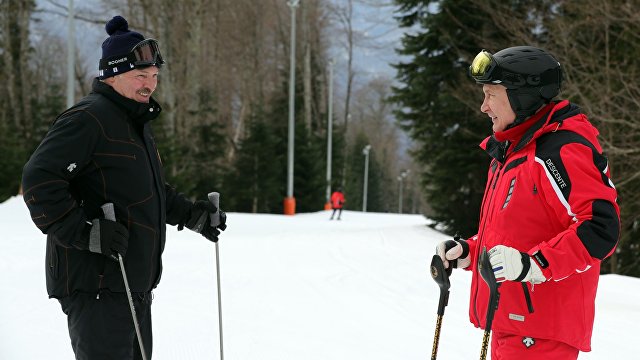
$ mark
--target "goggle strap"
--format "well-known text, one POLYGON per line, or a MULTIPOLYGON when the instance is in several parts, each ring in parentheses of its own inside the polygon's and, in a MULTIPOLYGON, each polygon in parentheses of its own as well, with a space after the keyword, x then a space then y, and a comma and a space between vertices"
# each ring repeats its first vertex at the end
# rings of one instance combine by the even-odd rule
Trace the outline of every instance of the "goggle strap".
POLYGON ((101 59, 99 69, 99 79, 103 79, 123 73, 131 70, 135 68, 134 64, 128 61, 116 64, 110 65, 103 59, 101 59))

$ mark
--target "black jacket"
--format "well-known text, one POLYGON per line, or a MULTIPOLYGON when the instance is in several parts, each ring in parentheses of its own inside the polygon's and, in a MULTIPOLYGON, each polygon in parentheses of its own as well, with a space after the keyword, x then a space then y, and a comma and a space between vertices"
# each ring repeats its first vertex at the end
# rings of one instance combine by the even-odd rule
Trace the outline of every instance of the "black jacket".
POLYGON ((165 242, 165 225, 182 223, 192 203, 165 183, 161 160, 148 123, 159 115, 161 108, 153 99, 147 104, 123 97, 106 84, 95 79, 91 93, 59 116, 39 146, 24 167, 22 183, 24 191, 23 196, 34 222, 47 237, 46 276, 49 297, 61 298, 76 291, 97 293, 102 287, 115 292, 124 292, 124 285, 118 263, 102 255, 89 252, 86 248, 91 219, 103 217, 100 206, 108 201, 114 204, 117 221, 128 227, 130 236, 125 262, 131 292, 148 292, 157 286, 162 271, 161 258, 165 242))

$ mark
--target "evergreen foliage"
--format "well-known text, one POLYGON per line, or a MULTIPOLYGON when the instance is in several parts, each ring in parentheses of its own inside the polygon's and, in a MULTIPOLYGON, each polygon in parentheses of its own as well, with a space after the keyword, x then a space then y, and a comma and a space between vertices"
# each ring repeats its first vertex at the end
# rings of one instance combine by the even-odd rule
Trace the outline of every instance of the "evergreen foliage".
MULTIPOLYGON (((230 198, 230 202, 225 204, 225 209, 232 211, 282 213, 283 209, 283 201, 286 196, 288 141, 288 94, 283 90, 270 106, 271 110, 266 112, 260 106, 252 116, 245 140, 239 145, 237 158, 225 179, 223 188, 230 198)), ((302 99, 299 91, 296 99, 294 175, 294 196, 296 200, 296 213, 303 212, 317 211, 323 208, 324 201, 325 155, 326 138, 320 136, 314 131, 308 131, 305 123, 300 119, 304 109, 301 109, 302 99)))
MULTIPOLYGON (((193 126, 186 130, 189 142, 182 142, 167 131, 167 127, 162 126, 165 117, 161 116, 151 125, 157 138, 156 143, 165 168, 165 177, 168 183, 172 184, 179 191, 194 199, 204 199, 209 191, 221 188, 226 170, 221 164, 225 154, 226 146, 219 124, 216 120, 210 120, 193 126)), ((205 108, 198 112, 205 113, 212 112, 214 110, 205 108)))
POLYGON ((248 137, 241 144, 240 151, 234 166, 225 177, 224 189, 229 201, 225 203, 225 209, 241 212, 264 213, 276 213, 282 210, 283 190, 280 170, 285 164, 286 159, 281 152, 277 154, 275 133, 269 125, 266 114, 261 111, 257 111, 250 124, 248 137))
MULTIPOLYGON (((432 218, 442 225, 449 234, 459 233, 465 236, 474 235, 477 230, 480 204, 485 183, 488 158, 477 146, 491 131, 490 122, 477 111, 473 111, 455 96, 461 82, 470 82, 465 73, 469 64, 461 60, 460 51, 471 53, 477 52, 477 46, 468 33, 456 22, 451 20, 450 13, 463 23, 481 29, 484 23, 480 12, 472 3, 456 1, 432 1, 398 0, 399 9, 397 18, 402 27, 415 29, 405 35, 399 53, 411 60, 396 65, 399 79, 403 86, 394 88, 393 101, 400 105, 396 117, 403 127, 420 146, 413 155, 425 167, 421 177, 428 201, 434 212, 432 218), (452 39, 448 34, 458 34, 452 39)), ((478 87, 475 97, 479 108, 482 97, 478 87)))

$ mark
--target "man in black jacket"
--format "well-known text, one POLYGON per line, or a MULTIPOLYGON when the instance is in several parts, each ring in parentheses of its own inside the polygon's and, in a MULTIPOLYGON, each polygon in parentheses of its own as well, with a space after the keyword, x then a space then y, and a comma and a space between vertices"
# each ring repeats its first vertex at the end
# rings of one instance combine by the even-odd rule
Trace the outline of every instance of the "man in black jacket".
POLYGON ((99 76, 93 83, 91 93, 59 116, 24 168, 23 179, 24 198, 34 222, 47 237, 46 281, 49 297, 58 299, 67 318, 72 345, 77 359, 137 359, 141 358, 117 256, 122 255, 135 306, 147 357, 151 356, 152 345, 150 308, 153 290, 159 282, 162 268, 161 257, 165 245, 166 224, 189 228, 200 233, 210 241, 218 241, 219 230, 227 228, 225 212, 220 212, 221 224, 216 227, 211 226, 209 216, 218 210, 208 200, 193 203, 165 182, 161 160, 148 123, 159 115, 161 108, 151 96, 156 87, 159 70, 164 62, 156 41, 129 30, 125 18, 117 16, 106 24, 108 38, 103 42, 99 76), (107 202, 114 205, 116 221, 106 219, 100 207, 107 202))

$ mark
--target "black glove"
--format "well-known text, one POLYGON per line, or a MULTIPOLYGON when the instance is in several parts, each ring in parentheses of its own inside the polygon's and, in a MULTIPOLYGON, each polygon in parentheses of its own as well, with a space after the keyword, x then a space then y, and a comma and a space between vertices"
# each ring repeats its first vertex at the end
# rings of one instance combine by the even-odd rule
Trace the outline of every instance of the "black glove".
POLYGON ((226 229, 226 214, 222 211, 219 212, 220 216, 220 224, 215 227, 211 226, 211 215, 215 213, 217 209, 210 201, 198 200, 192 206, 188 212, 184 222, 178 226, 178 230, 182 230, 184 226, 185 226, 191 230, 199 233, 209 240, 214 242, 218 242, 218 234, 226 229))
POLYGON ((118 260, 117 254, 120 254, 124 258, 126 254, 128 246, 129 233, 127 228, 121 224, 117 222, 105 219, 94 219, 92 223, 89 235, 89 239, 88 250, 95 253, 99 253, 109 257, 115 260, 118 260))
POLYGON ((440 256, 446 269, 449 268, 449 262, 455 268, 465 268, 469 266, 471 262, 469 255, 469 244, 457 236, 452 240, 447 240, 438 244, 436 248, 436 254, 440 256))

